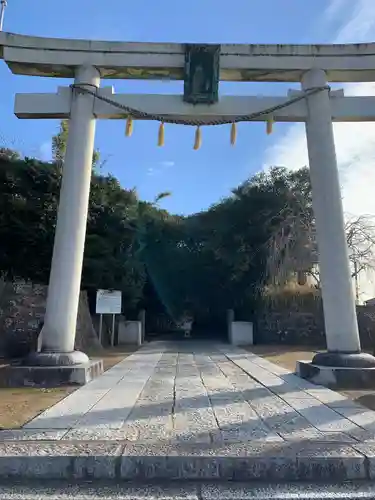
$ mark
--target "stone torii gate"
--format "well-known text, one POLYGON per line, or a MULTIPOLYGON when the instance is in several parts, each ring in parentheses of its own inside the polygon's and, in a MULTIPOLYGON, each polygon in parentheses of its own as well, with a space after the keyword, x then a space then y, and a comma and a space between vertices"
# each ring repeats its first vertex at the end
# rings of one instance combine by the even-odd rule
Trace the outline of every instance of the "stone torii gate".
POLYGON ((23 119, 70 119, 69 136, 66 153, 42 341, 42 351, 29 360, 31 364, 49 366, 87 364, 87 355, 74 350, 75 332, 85 237, 96 119, 124 119, 127 115, 124 109, 133 108, 142 112, 171 119, 200 120, 224 119, 230 122, 237 117, 252 114, 254 120, 267 120, 267 114, 261 114, 262 110, 273 108, 272 117, 275 122, 305 122, 306 130, 319 255, 322 291, 328 352, 315 357, 313 369, 300 367, 302 376, 316 378, 321 367, 355 367, 362 371, 375 366, 375 358, 361 352, 345 232, 332 122, 375 121, 375 97, 345 97, 343 91, 331 91, 327 82, 356 82, 375 81, 375 44, 331 45, 221 45, 216 53, 219 63, 221 81, 240 81, 301 82, 301 91, 290 91, 287 97, 225 97, 210 100, 211 104, 191 104, 177 95, 153 95, 115 94, 111 87, 100 88, 100 79, 184 79, 186 67, 186 45, 175 44, 106 42, 32 37, 0 32, 1 56, 13 73, 23 75, 74 78, 75 86, 59 87, 55 94, 16 94, 14 114, 23 119), (299 96, 291 105, 283 107, 288 98, 299 96))

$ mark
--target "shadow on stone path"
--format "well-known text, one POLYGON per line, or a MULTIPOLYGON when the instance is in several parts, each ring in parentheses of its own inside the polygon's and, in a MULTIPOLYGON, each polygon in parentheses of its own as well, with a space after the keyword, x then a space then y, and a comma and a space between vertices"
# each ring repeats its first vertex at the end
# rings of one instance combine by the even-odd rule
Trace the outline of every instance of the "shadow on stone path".
POLYGON ((222 344, 212 345, 206 342, 155 342, 146 345, 91 383, 81 388, 27 424, 20 431, 0 431, 0 440, 22 439, 29 440, 120 440, 132 442, 220 444, 256 441, 269 442, 298 441, 305 440, 321 442, 353 443, 375 439, 375 413, 328 389, 313 385, 282 368, 243 350, 222 344))

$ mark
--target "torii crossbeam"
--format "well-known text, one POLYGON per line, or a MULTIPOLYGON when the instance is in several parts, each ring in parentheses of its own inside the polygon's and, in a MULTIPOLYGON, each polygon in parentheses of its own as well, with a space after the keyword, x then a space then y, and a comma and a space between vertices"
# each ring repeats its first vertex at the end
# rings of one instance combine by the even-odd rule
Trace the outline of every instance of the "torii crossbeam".
MULTIPOLYGON (((112 87, 105 87, 98 90, 98 94, 107 97, 119 104, 119 107, 104 102, 97 99, 94 103, 93 113, 97 119, 125 119, 128 113, 122 112, 120 106, 128 106, 152 114, 187 120, 201 119, 203 122, 217 117, 224 118, 229 121, 235 117, 259 112, 265 109, 283 105, 291 95, 295 95, 294 90, 287 97, 233 96, 222 97, 218 104, 193 106, 183 102, 181 95, 131 94, 115 94, 112 87)), ((70 119, 71 91, 68 87, 59 87, 56 94, 50 93, 16 94, 15 103, 15 113, 17 117, 25 119, 70 119)), ((332 122, 356 122, 375 121, 375 97, 343 97, 343 91, 330 91, 332 122)), ((285 107, 272 113, 274 122, 306 122, 308 117, 307 103, 304 99, 294 104, 285 107)), ((251 121, 265 121, 267 116, 258 116, 251 121)))

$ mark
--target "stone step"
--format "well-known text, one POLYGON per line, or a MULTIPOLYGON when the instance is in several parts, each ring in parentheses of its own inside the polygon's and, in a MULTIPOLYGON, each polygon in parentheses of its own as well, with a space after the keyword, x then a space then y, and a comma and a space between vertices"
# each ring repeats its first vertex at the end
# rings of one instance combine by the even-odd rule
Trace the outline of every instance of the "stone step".
POLYGON ((60 479, 83 480, 91 479, 106 480, 168 480, 213 480, 236 481, 341 481, 371 480, 375 478, 375 446, 368 444, 343 445, 338 443, 313 443, 309 442, 287 443, 200 444, 196 443, 141 443, 92 441, 88 442, 59 441, 55 442, 0 442, 0 479, 60 479))
POLYGON ((26 483, 0 483, 0 500, 92 500, 96 499, 105 500, 140 500, 144 499, 161 500, 284 500, 292 499, 305 500, 366 500, 375 499, 374 484, 369 482, 351 482, 342 484, 322 483, 279 483, 275 484, 261 483, 239 483, 235 484, 209 483, 187 483, 180 485, 170 482, 145 484, 113 482, 109 483, 97 482, 68 483, 59 481, 39 483, 35 481, 26 483))

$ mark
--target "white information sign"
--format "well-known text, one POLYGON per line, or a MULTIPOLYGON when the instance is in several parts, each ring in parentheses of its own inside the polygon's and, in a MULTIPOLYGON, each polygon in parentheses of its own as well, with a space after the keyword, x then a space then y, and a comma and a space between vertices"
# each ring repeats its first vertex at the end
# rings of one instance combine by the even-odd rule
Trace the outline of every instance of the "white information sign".
POLYGON ((103 290, 99 289, 101 290, 97 290, 96 303, 96 314, 121 314, 122 296, 122 291, 115 291, 103 290))

